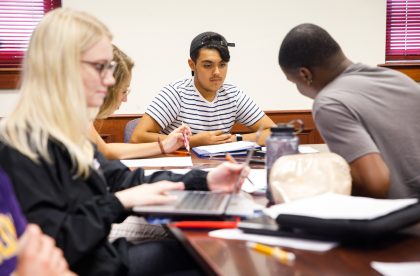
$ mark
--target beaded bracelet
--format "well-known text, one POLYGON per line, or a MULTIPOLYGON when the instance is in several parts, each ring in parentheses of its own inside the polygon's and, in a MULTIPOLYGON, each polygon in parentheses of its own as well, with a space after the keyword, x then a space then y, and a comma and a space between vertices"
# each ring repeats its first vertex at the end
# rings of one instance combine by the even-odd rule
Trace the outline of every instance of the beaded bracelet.
POLYGON ((158 136, 158 141, 157 141, 162 154, 165 154, 164 148, 160 139, 160 136, 158 136))

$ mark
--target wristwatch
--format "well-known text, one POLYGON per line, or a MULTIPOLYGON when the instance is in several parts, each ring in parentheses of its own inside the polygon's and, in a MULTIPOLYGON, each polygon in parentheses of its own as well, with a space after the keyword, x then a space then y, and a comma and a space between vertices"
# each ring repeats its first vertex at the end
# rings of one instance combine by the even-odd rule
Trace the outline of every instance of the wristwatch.
POLYGON ((240 134, 236 134, 236 141, 242 141, 243 139, 242 135, 240 134))

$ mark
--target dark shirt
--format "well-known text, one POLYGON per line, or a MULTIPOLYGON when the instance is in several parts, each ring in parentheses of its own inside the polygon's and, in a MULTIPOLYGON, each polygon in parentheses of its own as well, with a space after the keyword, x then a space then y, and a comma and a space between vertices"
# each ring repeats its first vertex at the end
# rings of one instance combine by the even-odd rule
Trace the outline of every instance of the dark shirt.
POLYGON ((49 152, 52 159, 51 163, 41 158, 37 164, 11 147, 0 143, 0 164, 9 175, 14 186, 17 197, 28 220, 41 226, 43 231, 55 239, 58 246, 62 249, 71 269, 75 272, 82 275, 117 275, 126 274, 128 266, 128 242, 124 239, 118 239, 111 244, 107 239, 112 223, 122 222, 128 214, 118 199, 114 196, 114 192, 143 183, 150 183, 162 180, 180 181, 184 182, 187 189, 207 189, 206 179, 207 173, 202 171, 194 170, 184 175, 180 175, 165 171, 155 173, 145 177, 143 168, 131 171, 119 161, 108 161, 99 153, 95 151, 95 159, 100 166, 98 170, 93 170, 87 179, 74 176, 70 157, 63 145, 53 142, 49 142, 49 152))

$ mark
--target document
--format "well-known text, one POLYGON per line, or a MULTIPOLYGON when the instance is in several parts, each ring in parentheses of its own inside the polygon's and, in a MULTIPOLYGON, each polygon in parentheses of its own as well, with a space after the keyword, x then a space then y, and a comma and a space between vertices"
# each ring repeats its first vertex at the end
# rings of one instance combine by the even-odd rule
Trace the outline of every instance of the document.
POLYGON ((237 141, 239 142, 226 143, 217 145, 201 146, 192 148, 192 152, 193 150, 198 156, 203 157, 208 157, 215 156, 229 152, 233 155, 237 154, 246 155, 246 151, 254 147, 256 148, 260 148, 261 147, 254 142, 246 141, 237 141))
POLYGON ((247 179, 245 181, 243 185, 242 186, 242 190, 248 193, 265 193, 267 188, 267 174, 265 169, 251 169, 248 178, 251 179, 252 183, 247 179))
POLYGON ((376 199, 364 197, 360 197, 343 195, 330 193, 302 199, 282 204, 278 204, 264 210, 265 213, 274 219, 276 219, 278 215, 283 214, 305 216, 324 219, 343 219, 366 220, 371 220, 404 208, 414 204, 418 202, 418 199, 376 199))
POLYGON ((399 263, 377 262, 371 262, 371 266, 376 270, 383 275, 390 276, 398 276, 402 275, 407 276, 416 276, 420 274, 420 262, 403 262, 399 263))
POLYGON ((128 167, 189 167, 193 166, 192 160, 190 156, 185 156, 187 157, 169 157, 153 158, 135 159, 131 159, 121 160, 122 163, 128 167))
POLYGON ((306 239, 285 237, 277 237, 264 235, 250 234, 243 233, 243 231, 239 229, 222 229, 209 232, 210 237, 239 240, 243 240, 261 243, 274 246, 282 246, 286 247, 312 251, 323 252, 327 251, 335 247, 340 243, 336 242, 326 241, 319 241, 306 239))

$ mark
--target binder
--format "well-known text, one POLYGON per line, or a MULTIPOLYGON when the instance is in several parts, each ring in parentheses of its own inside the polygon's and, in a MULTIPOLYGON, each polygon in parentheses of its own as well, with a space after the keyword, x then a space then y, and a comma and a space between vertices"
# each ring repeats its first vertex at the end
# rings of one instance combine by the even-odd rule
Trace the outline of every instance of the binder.
POLYGON ((279 226, 279 230, 293 232, 302 234, 303 233, 321 237, 332 238, 343 241, 377 240, 390 235, 394 234, 400 230, 420 222, 420 203, 416 203, 380 217, 373 219, 327 219, 296 215, 286 214, 279 214, 275 220, 279 226))
POLYGON ((197 156, 202 158, 205 157, 224 157, 226 153, 230 153, 233 156, 246 156, 249 149, 260 149, 261 147, 254 142, 246 141, 240 141, 238 142, 234 142, 217 145, 201 146, 192 148, 192 150, 197 156))

